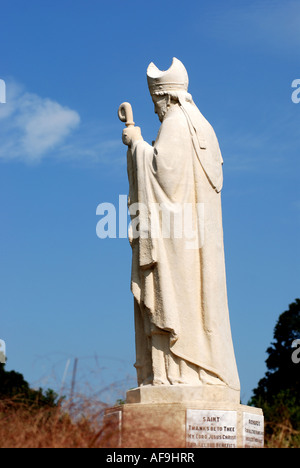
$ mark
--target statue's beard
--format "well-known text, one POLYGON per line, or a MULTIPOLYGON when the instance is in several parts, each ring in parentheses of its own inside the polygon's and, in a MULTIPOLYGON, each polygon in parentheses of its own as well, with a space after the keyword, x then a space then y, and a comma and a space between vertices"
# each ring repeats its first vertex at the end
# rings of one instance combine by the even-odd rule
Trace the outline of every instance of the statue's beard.
POLYGON ((160 121, 161 122, 162 122, 168 110, 168 109, 167 105, 165 105, 161 107, 157 113, 158 113, 158 117, 160 121))

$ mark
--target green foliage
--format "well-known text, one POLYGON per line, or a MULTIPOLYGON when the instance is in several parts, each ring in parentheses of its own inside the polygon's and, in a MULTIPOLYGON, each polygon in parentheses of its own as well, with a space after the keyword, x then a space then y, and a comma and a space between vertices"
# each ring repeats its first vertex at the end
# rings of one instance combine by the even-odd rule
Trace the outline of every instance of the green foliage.
POLYGON ((5 371, 5 364, 0 364, 0 400, 12 400, 16 402, 21 403, 37 408, 45 406, 50 407, 55 407, 59 403, 57 394, 51 389, 46 390, 45 392, 40 388, 36 390, 31 389, 21 373, 13 371, 5 371))
POLYGON ((295 302, 289 305, 289 309, 280 315, 274 329, 274 340, 271 345, 267 350, 268 356, 266 363, 268 370, 263 378, 259 382, 257 387, 253 391, 253 396, 248 404, 262 408, 264 413, 266 424, 266 435, 267 441, 272 441, 273 445, 277 446, 300 447, 300 364, 293 363, 292 354, 294 350, 292 346, 293 341, 300 338, 300 299, 296 299, 295 302))

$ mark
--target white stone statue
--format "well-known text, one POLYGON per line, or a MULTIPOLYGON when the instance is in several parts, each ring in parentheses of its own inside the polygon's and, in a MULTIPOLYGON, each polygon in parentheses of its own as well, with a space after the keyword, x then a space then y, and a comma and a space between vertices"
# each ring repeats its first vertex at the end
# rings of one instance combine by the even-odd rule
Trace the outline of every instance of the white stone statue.
POLYGON ((131 232, 130 239, 132 250, 132 271, 131 286, 134 297, 136 344, 136 366, 139 386, 176 385, 221 385, 239 391, 240 386, 232 341, 227 300, 221 207, 222 171, 222 157, 214 130, 195 105, 188 91, 188 77, 185 66, 175 57, 168 71, 160 71, 152 62, 148 67, 147 76, 150 93, 161 124, 156 141, 151 145, 144 141, 139 127, 134 126, 130 105, 126 103, 120 106, 119 116, 127 125, 123 132, 123 143, 128 146, 129 208, 136 232, 131 232), (170 222, 166 229, 166 219, 170 222))

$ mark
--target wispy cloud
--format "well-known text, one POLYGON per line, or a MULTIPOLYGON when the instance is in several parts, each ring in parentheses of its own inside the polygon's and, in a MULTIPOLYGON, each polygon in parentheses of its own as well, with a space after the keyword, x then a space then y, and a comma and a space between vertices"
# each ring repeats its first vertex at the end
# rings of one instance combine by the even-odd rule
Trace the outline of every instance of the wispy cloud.
POLYGON ((51 151, 59 147, 64 141, 80 123, 80 116, 76 111, 68 108, 48 98, 42 98, 36 94, 25 91, 23 87, 15 83, 9 83, 7 86, 7 103, 0 106, 0 158, 5 159, 17 159, 32 162, 39 161, 51 151))
POLYGON ((224 163, 229 171, 242 172, 249 171, 253 172, 268 173, 275 171, 286 176, 294 175, 299 167, 299 152, 300 140, 299 121, 297 113, 298 109, 296 105, 291 105, 284 108, 285 112, 281 112, 281 107, 277 107, 274 120, 269 120, 262 118, 253 123, 252 128, 244 126, 235 126, 223 121, 219 128, 218 135, 224 160, 224 163))
POLYGON ((247 1, 240 2, 234 1, 224 3, 224 7, 216 9, 207 19, 207 31, 215 37, 221 37, 224 42, 229 41, 237 46, 258 45, 260 49, 272 50, 279 54, 286 51, 293 52, 299 48, 300 42, 299 28, 300 14, 300 4, 298 0, 287 0, 283 2, 282 0, 251 0, 251 2, 247 1))
POLYGON ((66 140, 64 144, 61 144, 56 156, 63 160, 70 159, 76 161, 80 161, 89 164, 98 163, 111 165, 119 162, 119 160, 125 163, 126 159, 124 156, 124 147, 120 135, 120 129, 118 128, 117 136, 116 138, 115 128, 109 128, 109 125, 103 125, 103 123, 98 121, 87 122, 82 122, 80 126, 73 132, 72 137, 66 140))
POLYGON ((14 82, 9 82, 6 87, 7 91, 6 104, 0 105, 0 160, 17 160, 28 163, 37 163, 48 157, 64 160, 84 160, 90 162, 110 163, 113 159, 112 154, 117 153, 122 144, 120 138, 116 139, 98 123, 92 122, 82 123, 78 112, 63 105, 51 99, 42 97, 25 90, 23 86, 14 82))

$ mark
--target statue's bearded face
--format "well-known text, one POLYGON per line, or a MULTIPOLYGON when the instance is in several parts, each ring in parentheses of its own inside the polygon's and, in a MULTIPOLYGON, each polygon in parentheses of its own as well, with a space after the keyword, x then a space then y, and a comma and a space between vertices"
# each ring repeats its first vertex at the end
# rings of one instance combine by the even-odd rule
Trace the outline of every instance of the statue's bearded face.
POLYGON ((153 99, 155 113, 158 115, 160 122, 162 122, 165 115, 169 107, 169 96, 167 95, 152 95, 152 101, 153 99))

